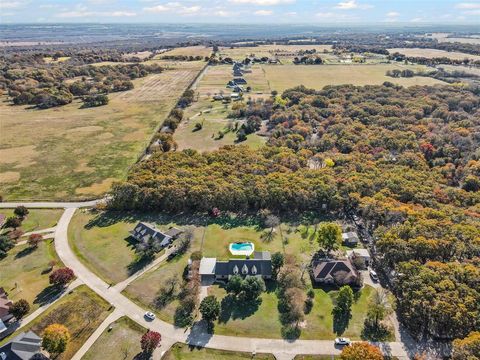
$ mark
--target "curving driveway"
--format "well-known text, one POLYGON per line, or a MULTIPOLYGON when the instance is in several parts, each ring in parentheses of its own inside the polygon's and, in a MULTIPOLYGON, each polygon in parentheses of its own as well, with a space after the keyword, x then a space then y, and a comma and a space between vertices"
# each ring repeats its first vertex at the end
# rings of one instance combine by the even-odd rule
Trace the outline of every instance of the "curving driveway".
MULTIPOLYGON (((146 321, 144 317, 145 310, 121 294, 119 288, 111 287, 82 264, 77 258, 69 245, 67 232, 69 223, 77 208, 73 206, 66 208, 57 225, 55 236, 55 248, 63 263, 74 270, 78 278, 117 309, 144 327, 160 332, 162 336, 162 343, 169 344, 176 342, 181 342, 193 345, 225 350, 264 353, 271 353, 282 359, 291 359, 297 354, 313 354, 334 355, 339 354, 341 349, 335 347, 332 340, 303 340, 291 341, 276 339, 266 339, 213 335, 205 332, 201 326, 195 326, 191 329, 187 330, 172 325, 157 319, 153 321, 146 321)), ((403 359, 408 359, 406 350, 402 342, 392 342, 378 345, 386 352, 403 359)))

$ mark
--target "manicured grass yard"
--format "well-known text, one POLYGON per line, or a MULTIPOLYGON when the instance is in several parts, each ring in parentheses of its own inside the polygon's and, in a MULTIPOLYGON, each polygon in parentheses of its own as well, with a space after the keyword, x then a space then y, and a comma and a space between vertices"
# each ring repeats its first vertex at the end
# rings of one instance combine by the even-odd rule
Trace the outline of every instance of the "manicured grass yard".
POLYGON ((199 227, 195 229, 195 235, 189 251, 182 256, 178 256, 171 260, 163 262, 158 268, 143 275, 128 285, 123 294, 142 306, 148 307, 152 311, 156 313, 159 318, 173 324, 175 310, 178 305, 178 300, 175 299, 162 308, 155 307, 154 302, 160 289, 164 286, 167 280, 175 276, 179 281, 177 293, 182 282, 182 275, 188 260, 192 252, 200 249, 200 244, 203 232, 203 228, 199 227))
POLYGON ((31 311, 36 310, 46 299, 51 293, 43 290, 49 287, 49 273, 45 270, 49 268, 49 262, 53 260, 57 261, 57 266, 63 266, 55 252, 54 247, 53 240, 46 240, 41 242, 36 250, 31 251, 27 245, 19 245, 10 250, 5 258, 0 259, 0 285, 9 293, 9 297, 13 302, 23 298, 27 300, 31 306, 31 311))
MULTIPOLYGON (((249 308, 242 304, 226 306, 223 314, 215 324, 215 334, 239 336, 248 336, 264 338, 281 338, 281 330, 282 326, 279 319, 279 313, 277 307, 278 301, 274 289, 274 285, 270 285, 265 293, 261 295, 262 301, 257 310, 254 305, 249 308), (230 318, 227 313, 231 313, 230 318)), ((310 313, 305 316, 305 320, 302 325, 301 339, 309 340, 318 339, 333 339, 339 335, 334 332, 334 323, 332 313, 333 305, 333 299, 336 295, 337 289, 327 292, 322 289, 315 289, 314 305, 310 313)), ((360 335, 366 315, 368 302, 374 291, 373 287, 365 286, 361 291, 359 296, 352 307, 352 315, 347 328, 342 335, 360 341, 360 335)), ((226 291, 217 284, 209 288, 209 295, 215 295, 220 301, 225 297, 226 291)))
POLYGON ((253 358, 251 353, 244 353, 210 349, 204 348, 190 348, 188 345, 177 343, 175 343, 162 359, 167 360, 236 360, 252 359, 265 360, 275 360, 275 356, 268 354, 256 354, 254 358, 253 358))
MULTIPOLYGON (((30 231, 40 230, 52 227, 56 225, 64 210, 58 209, 29 209, 29 213, 22 223, 21 229, 25 232, 32 232, 30 231)), ((7 217, 14 216, 13 209, 0 209, 0 214, 3 214, 7 217)))
MULTIPOLYGON (((57 360, 70 359, 103 321, 108 315, 111 310, 110 305, 87 287, 83 285, 74 290, 72 293, 68 294, 23 328, 20 331, 32 330, 40 336, 46 327, 54 323, 59 323, 67 327, 71 335, 71 339, 65 352, 55 359, 57 360)), ((18 332, 13 334, 7 339, 4 342, 16 335, 18 332)))
POLYGON ((338 356, 326 355, 298 355, 293 359, 296 360, 328 360, 339 359, 339 357, 338 356))
POLYGON ((141 336, 148 330, 127 317, 123 317, 111 324, 113 330, 109 331, 106 329, 82 358, 82 360, 104 360, 107 353, 109 359, 114 359, 133 360, 141 351, 140 342, 141 336))
POLYGON ((136 263, 137 256, 134 248, 136 241, 129 237, 129 233, 139 221, 145 221, 154 224, 161 229, 166 230, 171 226, 177 226, 171 217, 155 214, 122 213, 106 212, 93 213, 86 210, 76 211, 69 227, 69 241, 75 252, 86 266, 105 281, 109 283, 114 284, 124 280, 141 267, 147 264, 136 263))

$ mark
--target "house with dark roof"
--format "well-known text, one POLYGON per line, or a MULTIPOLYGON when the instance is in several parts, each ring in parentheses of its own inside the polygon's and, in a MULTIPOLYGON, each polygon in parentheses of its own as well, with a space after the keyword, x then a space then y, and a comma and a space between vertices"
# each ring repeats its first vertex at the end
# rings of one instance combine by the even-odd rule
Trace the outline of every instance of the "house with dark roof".
POLYGON ((353 286, 359 285, 361 281, 360 275, 349 260, 321 259, 323 260, 315 261, 312 264, 312 278, 315 283, 320 284, 350 285, 353 286))
POLYGON ((247 84, 247 82, 244 78, 239 77, 241 78, 236 78, 232 81, 236 82, 234 83, 238 85, 242 85, 247 84))
POLYGON ((13 314, 12 316, 9 311, 11 306, 13 305, 12 301, 8 299, 8 296, 6 292, 3 287, 0 287, 0 320, 6 322, 12 318, 13 318, 13 314))
POLYGON ((0 354, 3 353, 5 354, 7 360, 28 360, 32 358, 35 354, 40 353, 41 349, 41 345, 42 339, 38 336, 32 331, 24 332, 21 333, 11 341, 1 348, 0 349, 0 354))
POLYGON ((243 259, 230 259, 226 261, 219 261, 215 258, 203 258, 201 259, 199 272, 203 281, 228 280, 231 276, 238 275, 243 277, 250 276, 258 276, 264 279, 270 279, 272 275, 272 269, 271 256, 269 252, 254 252, 252 257, 243 259))
POLYGON ((153 240, 159 241, 161 247, 165 247, 172 243, 183 231, 174 227, 170 228, 167 232, 163 232, 151 224, 143 222, 139 222, 134 229, 130 231, 130 235, 139 242, 153 240))

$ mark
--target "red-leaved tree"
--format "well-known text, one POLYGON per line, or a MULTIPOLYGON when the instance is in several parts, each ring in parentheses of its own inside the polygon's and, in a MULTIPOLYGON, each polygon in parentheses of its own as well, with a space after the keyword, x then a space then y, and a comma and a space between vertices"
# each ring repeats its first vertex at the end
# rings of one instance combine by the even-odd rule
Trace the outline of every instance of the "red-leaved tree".
POLYGON ((158 347, 160 343, 161 339, 161 334, 157 332, 148 330, 149 331, 144 334, 141 339, 141 347, 145 354, 152 354, 156 347, 158 347))
POLYGON ((60 268, 54 271, 50 274, 49 279, 50 284, 57 286, 64 286, 73 280, 75 276, 73 270, 67 267, 63 267, 65 268, 60 268))

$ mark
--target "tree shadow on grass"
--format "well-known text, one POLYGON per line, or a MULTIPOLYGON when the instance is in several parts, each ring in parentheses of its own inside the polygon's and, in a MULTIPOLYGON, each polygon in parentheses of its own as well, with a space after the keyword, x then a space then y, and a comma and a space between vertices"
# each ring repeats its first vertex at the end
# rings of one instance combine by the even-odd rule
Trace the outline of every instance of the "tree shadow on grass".
POLYGON ((60 296, 65 290, 65 288, 52 285, 50 285, 42 290, 40 293, 38 293, 33 302, 34 304, 38 304, 41 306, 52 302, 60 296))
POLYGON ((18 259, 27 256, 32 253, 34 252, 35 248, 30 246, 22 250, 15 255, 15 259, 18 259))
POLYGON ((383 342, 389 340, 392 334, 391 330, 385 325, 379 322, 378 326, 372 321, 366 319, 364 323, 364 328, 362 329, 361 336, 362 340, 365 340, 377 342, 383 342))
POLYGON ((251 316, 257 312, 259 307, 263 299, 259 298, 249 301, 242 300, 238 299, 233 295, 229 294, 222 299, 220 312, 218 320, 219 323, 226 323, 230 320, 245 319, 251 316))
POLYGON ((351 312, 345 313, 339 312, 339 311, 332 310, 333 318, 333 330, 335 334, 339 335, 339 336, 343 334, 348 327, 350 319, 352 318, 351 312))
POLYGON ((154 257, 155 256, 137 256, 127 267, 128 275, 130 276, 143 269, 144 268, 153 261, 154 257))

